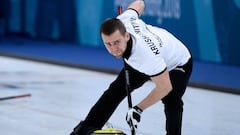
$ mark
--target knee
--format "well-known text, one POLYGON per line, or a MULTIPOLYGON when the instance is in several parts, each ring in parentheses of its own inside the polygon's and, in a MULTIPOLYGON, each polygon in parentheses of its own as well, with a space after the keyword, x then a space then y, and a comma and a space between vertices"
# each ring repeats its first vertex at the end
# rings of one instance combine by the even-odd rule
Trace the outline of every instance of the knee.
POLYGON ((184 104, 182 100, 183 99, 170 99, 166 100, 163 100, 163 105, 164 103, 165 110, 183 110, 183 106, 184 104))

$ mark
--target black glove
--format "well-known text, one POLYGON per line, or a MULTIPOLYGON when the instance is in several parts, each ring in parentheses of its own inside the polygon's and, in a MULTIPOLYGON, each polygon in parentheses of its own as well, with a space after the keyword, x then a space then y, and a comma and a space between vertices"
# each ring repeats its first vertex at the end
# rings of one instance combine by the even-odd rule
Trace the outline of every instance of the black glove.
POLYGON ((137 106, 132 107, 134 108, 129 109, 126 116, 126 120, 130 127, 133 126, 136 128, 137 128, 137 124, 140 122, 141 118, 141 112, 142 114, 143 110, 137 106), (132 126, 131 124, 132 122, 132 126))

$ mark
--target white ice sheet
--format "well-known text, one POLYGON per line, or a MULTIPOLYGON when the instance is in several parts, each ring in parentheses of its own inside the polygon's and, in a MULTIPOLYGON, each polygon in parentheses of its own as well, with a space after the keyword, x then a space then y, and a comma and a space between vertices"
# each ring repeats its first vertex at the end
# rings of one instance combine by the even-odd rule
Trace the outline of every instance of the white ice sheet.
MULTIPOLYGON (((0 97, 31 93, 30 97, 0 101, 0 135, 67 135, 78 122, 85 117, 92 106, 108 86, 108 84, 117 76, 109 74, 78 69, 69 68, 53 65, 4 57, 0 57, 0 97)), ((184 99, 185 105, 183 121, 183 135, 239 135, 240 131, 240 96, 195 88, 188 87, 184 99)), ((139 129, 138 135, 165 135, 165 121, 162 104, 160 102, 143 112, 141 124, 140 122, 139 129)), ((127 110, 127 102, 125 99, 117 109, 109 121, 115 128, 124 130, 129 135, 129 128, 125 121, 125 114, 127 110)), ((132 94, 133 105, 140 101, 154 86, 152 82, 148 82, 142 87, 132 94)))

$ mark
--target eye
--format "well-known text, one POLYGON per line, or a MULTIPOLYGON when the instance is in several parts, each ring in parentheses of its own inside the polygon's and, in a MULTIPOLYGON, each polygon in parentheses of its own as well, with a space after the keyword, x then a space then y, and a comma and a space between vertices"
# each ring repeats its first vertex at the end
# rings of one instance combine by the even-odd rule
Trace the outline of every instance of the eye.
POLYGON ((120 40, 116 40, 114 43, 114 44, 118 44, 116 45, 120 44, 121 41, 120 40))
POLYGON ((105 43, 106 46, 111 46, 111 43, 105 43))

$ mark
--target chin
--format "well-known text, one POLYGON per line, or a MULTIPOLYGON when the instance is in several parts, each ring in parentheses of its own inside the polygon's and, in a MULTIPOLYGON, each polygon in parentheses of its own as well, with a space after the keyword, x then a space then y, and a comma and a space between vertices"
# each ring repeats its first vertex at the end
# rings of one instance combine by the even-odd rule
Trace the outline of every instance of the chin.
POLYGON ((115 58, 119 59, 123 56, 115 56, 115 58))
POLYGON ((114 57, 118 59, 122 57, 122 55, 113 55, 114 57))
POLYGON ((116 55, 112 54, 115 58, 119 58, 118 59, 122 57, 122 55, 116 55))

